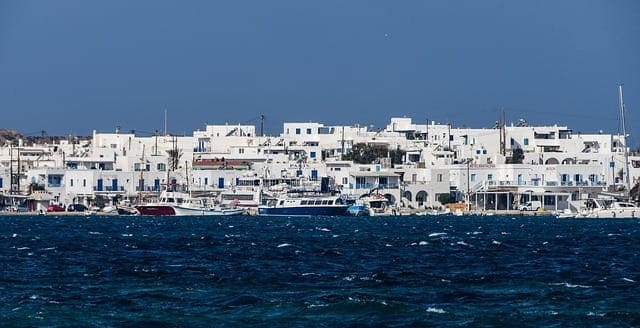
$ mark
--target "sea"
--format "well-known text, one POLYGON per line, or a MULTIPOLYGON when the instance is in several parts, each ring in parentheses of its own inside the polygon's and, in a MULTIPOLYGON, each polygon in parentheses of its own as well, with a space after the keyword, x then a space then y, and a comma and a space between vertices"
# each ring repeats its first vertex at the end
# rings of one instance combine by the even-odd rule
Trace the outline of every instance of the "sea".
POLYGON ((0 326, 27 327, 381 327, 640 327, 640 220, 557 219, 552 217, 506 217, 502 216, 468 217, 425 216, 405 217, 153 217, 119 216, 0 216, 0 326))

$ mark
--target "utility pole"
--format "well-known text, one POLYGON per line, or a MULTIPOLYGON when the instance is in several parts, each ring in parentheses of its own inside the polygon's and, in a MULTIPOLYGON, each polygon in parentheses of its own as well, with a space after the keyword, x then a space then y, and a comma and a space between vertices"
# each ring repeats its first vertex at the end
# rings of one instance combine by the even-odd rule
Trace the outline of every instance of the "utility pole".
POLYGON ((264 137, 264 130, 263 132, 265 117, 263 114, 260 115, 261 119, 260 136, 263 137, 264 137))
POLYGON ((341 158, 340 156, 341 161, 343 160, 345 149, 344 131, 344 126, 342 126, 341 144, 341 158))
POLYGON ((164 134, 166 137, 167 133, 167 111, 165 108, 164 115, 164 134))
POLYGON ((10 146, 9 148, 10 152, 10 190, 10 194, 13 194, 14 188, 14 184, 13 165, 13 149, 11 145, 10 146))
POLYGON ((467 158, 467 195, 466 199, 467 205, 466 203, 467 211, 470 211, 471 206, 470 205, 470 165, 471 159, 469 158, 467 158))
POLYGON ((429 124, 429 120, 427 117, 426 119, 426 128, 425 137, 425 141, 428 141, 429 124))
POLYGON ((17 172, 17 190, 19 194, 20 192, 20 182, 21 170, 20 165, 21 167, 20 158, 20 146, 18 146, 18 150, 17 161, 18 165, 17 172))
POLYGON ((500 147, 501 155, 506 156, 506 137, 505 120, 506 122, 505 109, 503 108, 502 107, 499 121, 500 133, 500 147))

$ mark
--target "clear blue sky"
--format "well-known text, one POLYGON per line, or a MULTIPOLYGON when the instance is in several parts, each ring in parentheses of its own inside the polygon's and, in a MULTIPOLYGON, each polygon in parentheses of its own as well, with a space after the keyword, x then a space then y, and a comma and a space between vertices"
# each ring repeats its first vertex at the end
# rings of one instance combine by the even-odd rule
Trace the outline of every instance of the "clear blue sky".
POLYGON ((87 135, 94 129, 111 132, 116 128, 148 132, 163 129, 164 109, 168 110, 170 133, 188 133, 209 123, 253 123, 259 126, 259 114, 265 114, 267 133, 281 133, 282 121, 294 121, 384 126, 392 116, 406 116, 423 123, 427 118, 455 126, 490 127, 505 107, 508 121, 524 118, 533 124, 567 124, 577 132, 618 132, 617 82, 624 82, 629 131, 635 145, 640 141, 640 0, 598 1, 581 0, 565 1, 330 1, 240 1, 160 1, 156 0, 114 1, 59 0, 51 1, 0 0, 0 127, 16 129, 26 134, 43 130, 52 135, 70 134, 87 135))

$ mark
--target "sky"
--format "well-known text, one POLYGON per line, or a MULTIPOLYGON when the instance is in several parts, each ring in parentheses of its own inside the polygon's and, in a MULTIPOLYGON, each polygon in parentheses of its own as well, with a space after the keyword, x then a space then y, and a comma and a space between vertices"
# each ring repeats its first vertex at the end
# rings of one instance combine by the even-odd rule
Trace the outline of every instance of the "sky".
POLYGON ((23 134, 90 135, 92 131, 113 132, 118 125, 122 131, 134 130, 141 136, 164 130, 166 110, 169 133, 189 135, 207 124, 255 124, 259 133, 260 115, 265 115, 265 134, 281 134, 283 122, 318 122, 327 125, 366 125, 376 130, 386 127, 391 117, 411 117, 417 123, 428 121, 478 128, 493 126, 503 108, 509 123, 522 118, 535 125, 566 125, 580 133, 619 133, 618 83, 623 83, 630 145, 640 144, 640 1, 630 0, 453 1, 301 0, 219 0, 211 1, 115 0, 105 1, 71 0, 42 1, 24 0, 0 0, 0 128, 16 129, 23 134))

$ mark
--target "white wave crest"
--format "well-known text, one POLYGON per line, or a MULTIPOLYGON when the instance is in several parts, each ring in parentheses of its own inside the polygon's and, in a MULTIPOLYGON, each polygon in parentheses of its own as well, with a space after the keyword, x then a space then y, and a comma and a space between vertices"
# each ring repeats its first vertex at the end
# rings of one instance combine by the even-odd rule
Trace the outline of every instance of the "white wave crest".
POLYGON ((549 283, 549 285, 556 286, 564 286, 568 288, 590 288, 593 286, 581 285, 577 284, 573 284, 566 282, 563 282, 559 283, 549 283))
POLYGON ((426 312, 433 313, 443 314, 447 313, 446 311, 440 308, 438 308, 430 307, 426 309, 426 312))
POLYGON ((278 244, 277 248, 288 247, 292 246, 293 245, 288 243, 284 243, 279 245, 278 244))
POLYGON ((427 236, 429 237, 435 237, 447 235, 447 233, 441 232, 437 233, 432 233, 427 236))

